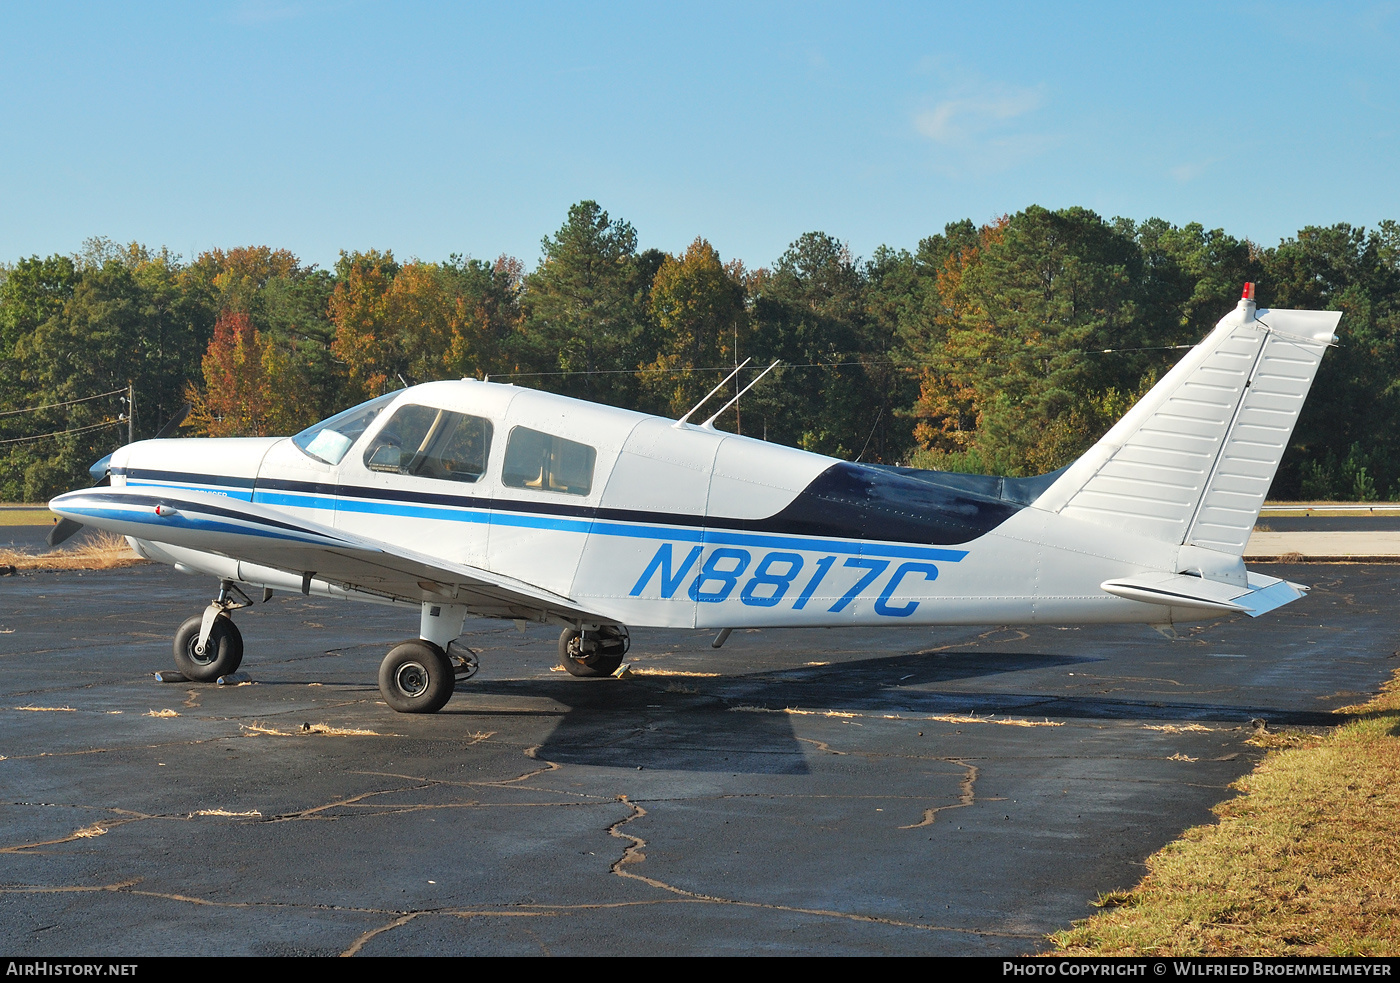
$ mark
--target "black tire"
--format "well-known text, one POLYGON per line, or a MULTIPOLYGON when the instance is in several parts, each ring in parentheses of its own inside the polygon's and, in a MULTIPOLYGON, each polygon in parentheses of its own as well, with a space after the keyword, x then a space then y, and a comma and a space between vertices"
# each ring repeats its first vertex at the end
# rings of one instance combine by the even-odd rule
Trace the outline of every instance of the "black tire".
POLYGON ((413 640, 401 644, 392 649, 381 664, 379 675, 379 687, 386 703, 396 711, 404 713, 435 713, 447 703, 454 691, 455 671, 451 661, 441 648, 424 640, 413 640))
POLYGON ((228 617, 221 615, 215 618, 204 654, 195 652, 204 616, 200 614, 187 619, 177 631, 173 645, 174 661, 178 671, 192 681, 211 682, 224 675, 236 672, 245 653, 240 630, 228 617))
POLYGON ((609 626, 594 632, 582 633, 575 629, 567 628, 562 631, 558 644, 560 665, 573 676, 587 678, 609 677, 616 672, 622 662, 630 643, 626 630, 609 626), (591 641, 595 647, 594 652, 584 654, 580 646, 591 641))

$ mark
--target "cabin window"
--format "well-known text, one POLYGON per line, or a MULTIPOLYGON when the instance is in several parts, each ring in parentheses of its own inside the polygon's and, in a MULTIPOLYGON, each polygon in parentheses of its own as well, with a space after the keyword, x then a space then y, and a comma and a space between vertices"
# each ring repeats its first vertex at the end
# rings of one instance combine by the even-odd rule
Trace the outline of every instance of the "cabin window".
POLYGON ((586 495, 590 492, 597 450, 590 446, 523 427, 515 427, 510 431, 501 480, 505 486, 560 492, 577 495, 586 495))
POLYGON ((410 404, 399 408, 368 444, 363 457, 365 466, 372 471, 466 482, 476 482, 485 471, 493 432, 492 422, 484 418, 432 407, 410 404))
POLYGON ((398 397, 399 393, 395 392, 377 398, 348 409, 306 429, 291 438, 296 446, 311 457, 331 465, 338 465, 349 449, 388 404, 398 397))

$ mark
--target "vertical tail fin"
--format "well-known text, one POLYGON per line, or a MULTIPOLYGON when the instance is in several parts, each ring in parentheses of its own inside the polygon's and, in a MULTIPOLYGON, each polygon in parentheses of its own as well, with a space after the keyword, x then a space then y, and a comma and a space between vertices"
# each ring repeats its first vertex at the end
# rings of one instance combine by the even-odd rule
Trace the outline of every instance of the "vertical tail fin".
POLYGON ((1256 310, 1250 285, 1236 308, 1035 502, 1035 507, 1163 541, 1241 556, 1326 348, 1334 342, 1340 312, 1256 310))

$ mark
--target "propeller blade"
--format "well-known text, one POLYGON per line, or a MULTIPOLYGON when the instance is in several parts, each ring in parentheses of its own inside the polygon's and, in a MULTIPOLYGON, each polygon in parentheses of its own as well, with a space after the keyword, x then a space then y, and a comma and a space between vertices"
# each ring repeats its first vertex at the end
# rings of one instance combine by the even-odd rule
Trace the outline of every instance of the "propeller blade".
POLYGON ((65 517, 60 519, 53 527, 45 539, 49 547, 55 547, 65 541, 83 528, 83 524, 65 517))
POLYGON ((192 410, 192 403, 186 402, 159 431, 156 435, 154 439, 164 439, 171 436, 180 426, 192 410))

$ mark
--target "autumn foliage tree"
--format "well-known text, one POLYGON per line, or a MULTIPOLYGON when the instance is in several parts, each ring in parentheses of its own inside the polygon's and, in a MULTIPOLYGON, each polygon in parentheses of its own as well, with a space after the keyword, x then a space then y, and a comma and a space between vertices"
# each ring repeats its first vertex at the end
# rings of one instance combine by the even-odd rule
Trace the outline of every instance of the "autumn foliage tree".
POLYGON ((306 272, 295 254, 285 249, 276 249, 266 246, 248 246, 229 249, 214 248, 203 253, 190 266, 190 276, 212 291, 220 309, 259 313, 264 290, 273 280, 291 278, 306 272))
POLYGON ((285 435, 299 428, 302 421, 296 416, 294 399, 289 399, 288 377, 291 363, 286 354, 265 340, 247 313, 231 312, 219 317, 201 367, 205 385, 202 391, 191 384, 185 392, 192 408, 187 424, 200 434, 219 437, 285 435))
POLYGON ((400 266, 390 253, 370 252, 343 256, 338 281, 329 302, 329 315, 335 326, 334 354, 345 364, 353 396, 364 399, 395 389, 403 382, 414 383, 467 376, 480 377, 509 364, 504 353, 519 317, 520 266, 506 256, 492 263, 452 256, 447 263, 411 262, 400 266))
POLYGON ((372 397, 396 387, 389 384, 404 368, 401 350, 387 329, 385 299, 389 289, 400 268, 390 252, 371 251, 365 253, 343 254, 337 266, 337 281, 328 306, 329 315, 336 328, 331 351, 347 368, 349 395, 357 401, 372 397))
POLYGON ((640 365, 639 376, 643 391, 660 413, 678 417, 695 404, 719 381, 714 372, 697 371, 731 363, 734 353, 734 340, 741 328, 747 337, 747 320, 742 265, 723 265, 717 251, 704 238, 696 238, 681 257, 667 255, 653 279, 649 299, 649 308, 655 328, 654 348, 657 357, 640 365))

